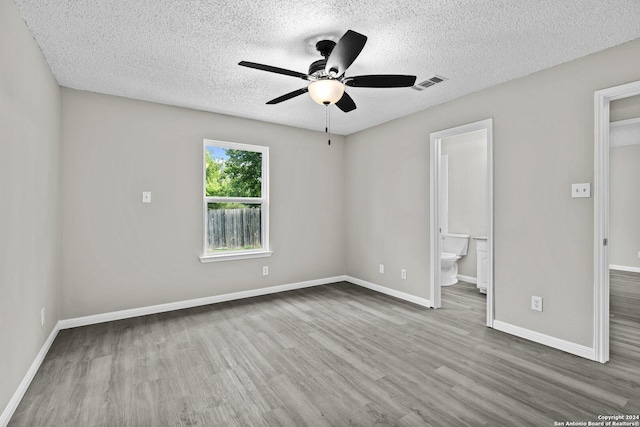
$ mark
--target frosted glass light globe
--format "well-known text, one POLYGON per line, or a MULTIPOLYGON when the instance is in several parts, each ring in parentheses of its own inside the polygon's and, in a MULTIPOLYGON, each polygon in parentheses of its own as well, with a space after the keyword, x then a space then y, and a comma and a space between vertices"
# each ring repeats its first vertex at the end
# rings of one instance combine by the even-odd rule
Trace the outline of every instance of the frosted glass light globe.
POLYGON ((337 80, 331 79, 325 79, 312 82, 308 87, 308 90, 311 97, 316 103, 323 105, 334 104, 342 98, 345 88, 344 84, 337 80))

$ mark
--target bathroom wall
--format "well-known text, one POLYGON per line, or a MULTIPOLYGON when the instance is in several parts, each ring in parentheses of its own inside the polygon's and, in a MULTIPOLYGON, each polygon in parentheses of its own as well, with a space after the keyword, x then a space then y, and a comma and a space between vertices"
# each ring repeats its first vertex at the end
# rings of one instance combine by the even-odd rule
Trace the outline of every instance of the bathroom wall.
POLYGON ((487 184, 487 153, 486 130, 456 136, 442 140, 441 153, 448 156, 448 229, 450 233, 467 234, 471 236, 467 255, 458 261, 460 275, 477 278, 477 264, 476 245, 477 241, 472 237, 486 237, 488 233, 487 202, 488 195, 487 184))
MULTIPOLYGON (((640 259, 637 255, 640 251, 640 225, 637 221, 640 217, 640 125, 636 125, 630 128, 620 129, 612 129, 611 133, 610 164, 610 236, 609 257, 610 265, 633 269, 640 271, 640 259), (631 145, 616 146, 621 143, 631 145)), ((610 118, 612 122, 640 117, 640 95, 611 102, 610 118)))

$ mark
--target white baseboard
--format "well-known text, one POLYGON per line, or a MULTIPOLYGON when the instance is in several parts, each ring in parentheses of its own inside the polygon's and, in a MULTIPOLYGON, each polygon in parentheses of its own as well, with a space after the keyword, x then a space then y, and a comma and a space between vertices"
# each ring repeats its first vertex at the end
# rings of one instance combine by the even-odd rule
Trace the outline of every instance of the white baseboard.
POLYGON ((429 308, 432 306, 430 300, 419 297, 406 293, 389 288, 369 282, 356 278, 349 276, 345 276, 344 280, 354 284, 360 286, 410 302, 429 308))
POLYGON ((640 267, 632 267, 628 266, 616 265, 610 264, 612 265, 609 265, 610 270, 617 270, 621 271, 630 272, 640 273, 640 267))
POLYGON ((44 359, 50 348, 60 329, 58 322, 54 327, 49 336, 43 345, 20 384, 16 391, 0 416, 0 427, 6 427, 27 390, 44 359))
POLYGON ((591 360, 596 360, 596 355, 593 348, 581 345, 554 337, 530 330, 504 322, 498 320, 494 320, 493 325, 494 329, 532 341, 541 344, 572 354, 591 360))
POLYGON ((345 275, 327 278, 307 281, 245 291, 175 302, 99 314, 62 320, 59 323, 61 329, 65 329, 142 316, 195 307, 264 295, 315 286, 338 282, 347 280, 345 275))
POLYGON ((460 280, 470 283, 475 284, 477 284, 477 278, 469 276, 461 275, 462 274, 457 274, 457 278, 460 280))

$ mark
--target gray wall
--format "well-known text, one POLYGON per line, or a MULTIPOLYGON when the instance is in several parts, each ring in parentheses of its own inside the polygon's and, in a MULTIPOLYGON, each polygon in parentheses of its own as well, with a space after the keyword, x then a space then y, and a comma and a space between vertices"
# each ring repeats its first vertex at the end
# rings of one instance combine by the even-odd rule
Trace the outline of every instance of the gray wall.
POLYGON ((477 262, 476 247, 477 241, 472 237, 484 237, 488 236, 487 175, 487 147, 485 130, 443 139, 441 146, 441 153, 448 156, 448 228, 450 233, 458 233, 470 235, 468 254, 458 261, 459 274, 475 278, 477 277, 477 262))
POLYGON ((59 246, 58 220, 59 204, 59 135, 60 93, 58 85, 12 0, 0 0, 0 415, 9 402, 58 320, 59 246), (45 306, 46 317, 44 327, 40 323, 40 309, 45 306))
POLYGON ((495 319, 585 346, 592 346, 593 312, 593 199, 571 199, 570 194, 571 183, 594 181, 593 91, 637 80, 640 73, 640 39, 546 70, 539 72, 349 136, 346 143, 348 247, 348 274, 425 298, 429 298, 429 133, 488 118, 494 118, 495 319), (529 309, 532 294, 544 297, 544 312, 529 309), (381 261, 392 267, 389 274, 380 275, 377 268, 381 261), (407 281, 401 281, 396 271, 401 265, 408 269, 407 281), (362 220, 362 211, 371 213, 362 220))
POLYGON ((346 271, 344 220, 344 138, 334 136, 329 147, 325 134, 266 123, 62 88, 62 249, 61 310, 63 319, 184 300, 341 275, 346 271), (271 245, 274 253, 270 258, 230 261, 202 264, 198 258, 202 250, 202 146, 203 138, 270 146, 271 245), (152 204, 141 204, 142 191, 152 191, 152 204), (269 276, 262 276, 262 265, 269 266, 269 276))

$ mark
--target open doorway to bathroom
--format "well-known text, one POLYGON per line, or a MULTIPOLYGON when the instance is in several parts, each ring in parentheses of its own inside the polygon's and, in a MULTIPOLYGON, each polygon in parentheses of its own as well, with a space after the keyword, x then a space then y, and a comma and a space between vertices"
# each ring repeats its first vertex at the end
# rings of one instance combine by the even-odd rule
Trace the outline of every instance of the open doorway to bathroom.
POLYGON ((493 317, 493 154, 492 120, 488 119, 431 134, 431 291, 430 300, 433 308, 462 307, 479 314, 478 319, 492 328, 493 317))

